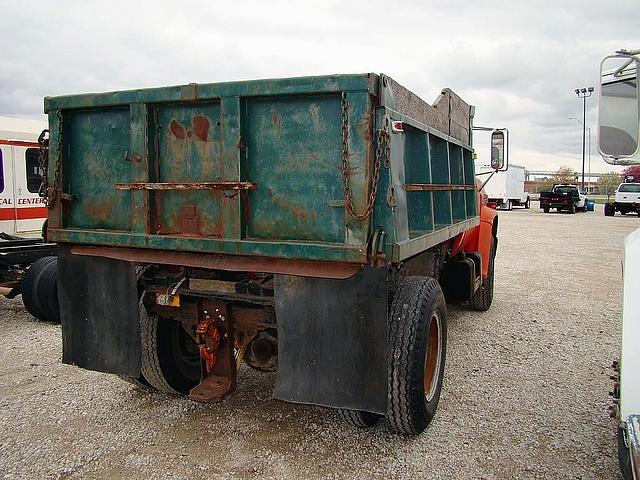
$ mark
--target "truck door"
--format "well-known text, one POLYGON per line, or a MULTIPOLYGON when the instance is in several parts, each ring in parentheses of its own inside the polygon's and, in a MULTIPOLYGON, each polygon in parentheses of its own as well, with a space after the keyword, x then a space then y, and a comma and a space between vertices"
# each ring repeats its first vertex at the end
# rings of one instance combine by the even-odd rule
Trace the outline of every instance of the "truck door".
POLYGON ((15 202, 13 184, 12 151, 12 147, 8 145, 0 145, 0 232, 10 234, 15 234, 15 202))
POLYGON ((15 184, 16 230, 17 233, 35 232, 40 233, 43 222, 47 215, 47 210, 44 204, 44 199, 38 196, 38 191, 41 180, 41 175, 38 163, 38 147, 16 146, 12 146, 14 163, 13 161, 15 184))

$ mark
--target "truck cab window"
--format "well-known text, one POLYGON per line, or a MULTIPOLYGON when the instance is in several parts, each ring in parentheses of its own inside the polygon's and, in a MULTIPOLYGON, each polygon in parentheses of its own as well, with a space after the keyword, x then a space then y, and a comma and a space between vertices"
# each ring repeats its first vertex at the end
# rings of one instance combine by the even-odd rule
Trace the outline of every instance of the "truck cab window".
POLYGON ((618 190, 619 192, 628 193, 640 193, 640 184, 633 183, 635 184, 624 184, 620 185, 618 190))
POLYGON ((38 148, 28 148, 25 153, 26 161, 26 166, 27 188, 29 192, 34 193, 38 193, 40 185, 42 176, 38 162, 38 148))

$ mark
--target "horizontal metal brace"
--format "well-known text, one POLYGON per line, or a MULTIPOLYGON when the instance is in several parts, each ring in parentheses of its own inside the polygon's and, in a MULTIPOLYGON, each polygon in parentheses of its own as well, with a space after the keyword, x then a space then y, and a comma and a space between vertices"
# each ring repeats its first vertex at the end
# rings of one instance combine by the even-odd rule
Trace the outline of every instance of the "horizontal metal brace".
POLYGON ((119 183, 115 184, 115 190, 253 190, 257 189, 257 184, 250 182, 241 182, 224 181, 220 182, 195 182, 187 183, 183 182, 177 183, 147 183, 143 182, 125 183, 119 183))
POLYGON ((405 191, 438 191, 461 190, 475 190, 475 185, 453 184, 419 184, 416 183, 412 184, 405 184, 405 191))

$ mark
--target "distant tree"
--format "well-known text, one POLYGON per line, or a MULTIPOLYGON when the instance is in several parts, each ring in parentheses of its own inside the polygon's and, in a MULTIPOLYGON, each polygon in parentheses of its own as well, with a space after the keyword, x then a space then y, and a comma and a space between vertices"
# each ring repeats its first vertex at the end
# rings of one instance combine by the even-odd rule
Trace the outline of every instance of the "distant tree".
POLYGON ((621 174, 613 171, 600 176, 598 180, 599 194, 611 195, 621 182, 621 174))
POLYGON ((551 191, 552 188, 555 183, 562 183, 560 182, 556 182, 554 178, 556 177, 552 178, 545 178, 542 180, 538 181, 537 186, 537 190, 538 192, 543 191, 551 191))
POLYGON ((561 166, 553 175, 553 183, 558 184, 571 184, 576 182, 576 175, 574 171, 570 168, 566 166, 561 166))
POLYGON ((640 182, 640 165, 633 165, 626 168, 622 171, 622 179, 626 176, 633 176, 635 182, 640 182))

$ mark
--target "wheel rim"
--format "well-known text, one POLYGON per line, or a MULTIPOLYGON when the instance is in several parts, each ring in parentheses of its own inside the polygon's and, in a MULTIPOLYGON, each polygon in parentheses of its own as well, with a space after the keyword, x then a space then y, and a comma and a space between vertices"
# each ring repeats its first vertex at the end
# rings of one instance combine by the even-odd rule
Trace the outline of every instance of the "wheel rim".
POLYGON ((436 391, 439 380, 440 364, 441 360, 442 338, 442 334, 440 318, 437 312, 434 312, 430 320, 427 335, 427 341, 424 368, 424 392, 427 403, 432 400, 436 391))

